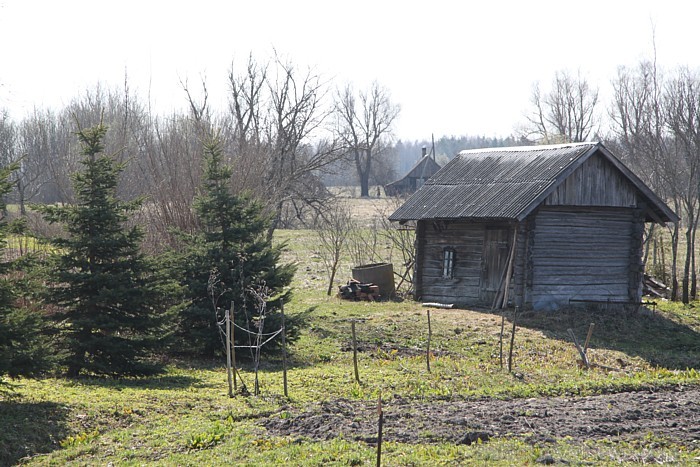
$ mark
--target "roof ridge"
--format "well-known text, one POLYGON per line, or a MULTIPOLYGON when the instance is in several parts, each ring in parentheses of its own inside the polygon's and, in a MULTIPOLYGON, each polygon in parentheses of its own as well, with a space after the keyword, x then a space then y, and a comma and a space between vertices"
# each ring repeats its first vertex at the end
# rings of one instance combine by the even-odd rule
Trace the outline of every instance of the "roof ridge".
MULTIPOLYGON (((546 200, 549 195, 587 161, 596 154, 613 167, 623 182, 631 184, 640 202, 638 208, 643 209, 646 219, 661 223, 678 221, 677 215, 632 172, 600 143, 586 142, 553 145, 495 148, 463 151, 425 183, 400 207, 390 216, 390 220, 405 220, 467 218, 488 218, 521 221, 546 200)), ((613 203, 609 206, 619 206, 613 203)))
POLYGON ((568 143, 544 145, 518 146, 504 147, 495 147, 476 149, 463 150, 459 152, 459 155, 466 154, 483 153, 500 152, 525 152, 560 149, 568 148, 585 147, 587 146, 592 147, 600 144, 600 142, 578 142, 576 143, 568 143))

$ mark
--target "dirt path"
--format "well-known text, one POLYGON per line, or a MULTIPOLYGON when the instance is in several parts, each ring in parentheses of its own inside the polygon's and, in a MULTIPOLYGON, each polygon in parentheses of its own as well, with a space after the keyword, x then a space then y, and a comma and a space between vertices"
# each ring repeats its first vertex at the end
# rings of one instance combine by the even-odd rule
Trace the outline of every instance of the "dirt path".
MULTIPOLYGON (((418 402, 395 398, 385 405, 384 439, 403 443, 449 442, 470 444, 480 438, 484 441, 499 436, 526 436, 535 441, 551 441, 568 436, 578 440, 618 437, 628 440, 643 437, 649 433, 664 437, 682 446, 700 441, 700 387, 654 392, 635 392, 586 397, 569 397, 518 399, 506 401, 494 400, 418 402)), ((319 404, 312 409, 283 418, 276 415, 265 420, 263 424, 271 434, 326 439, 342 436, 346 438, 371 442, 376 442, 376 407, 369 407, 354 401, 337 400, 319 404)))

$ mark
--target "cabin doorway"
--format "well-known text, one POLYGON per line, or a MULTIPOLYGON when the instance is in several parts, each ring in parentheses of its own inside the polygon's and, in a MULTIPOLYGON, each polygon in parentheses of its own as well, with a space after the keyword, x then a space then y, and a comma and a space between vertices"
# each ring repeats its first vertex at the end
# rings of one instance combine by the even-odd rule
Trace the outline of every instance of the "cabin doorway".
POLYGON ((482 260, 482 271, 480 293, 480 301, 486 304, 492 304, 504 278, 504 274, 510 250, 510 230, 499 228, 487 228, 485 231, 483 255, 482 260))

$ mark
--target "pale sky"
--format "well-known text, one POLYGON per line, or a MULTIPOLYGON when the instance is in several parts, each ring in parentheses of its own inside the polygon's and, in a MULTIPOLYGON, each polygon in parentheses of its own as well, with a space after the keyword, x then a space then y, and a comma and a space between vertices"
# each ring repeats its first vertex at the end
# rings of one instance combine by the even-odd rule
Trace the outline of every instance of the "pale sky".
POLYGON ((609 83, 620 65, 635 66, 640 60, 652 57, 654 29, 659 65, 671 69, 681 65, 700 69, 700 2, 675 0, 554 0, 404 1, 370 0, 339 1, 325 0, 195 0, 0 0, 0 108, 7 108, 15 119, 36 107, 57 109, 98 83, 121 87, 126 72, 131 87, 161 112, 184 108, 185 102, 179 79, 187 79, 194 84, 205 75, 213 102, 225 105, 227 74, 232 62, 243 63, 251 52, 262 62, 276 51, 302 69, 310 67, 338 86, 348 82, 363 88, 375 80, 390 90, 393 100, 402 107, 395 129, 396 136, 408 141, 450 135, 508 136, 524 118, 534 81, 547 85, 558 69, 578 72, 599 86, 607 107, 609 83))

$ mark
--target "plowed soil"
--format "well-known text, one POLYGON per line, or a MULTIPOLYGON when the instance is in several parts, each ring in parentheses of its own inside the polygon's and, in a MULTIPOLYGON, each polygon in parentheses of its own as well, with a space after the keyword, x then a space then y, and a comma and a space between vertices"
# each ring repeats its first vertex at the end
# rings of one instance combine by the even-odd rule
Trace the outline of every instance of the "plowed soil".
MULTIPOLYGON (((479 439, 485 442, 495 437, 510 436, 522 437, 535 442, 550 442, 567 436, 580 441, 605 438, 625 440, 642 439, 650 433, 665 438, 679 445, 696 446, 700 439, 700 387, 671 389, 655 392, 632 392, 584 397, 562 397, 502 400, 491 399, 425 402, 392 397, 384 406, 383 440, 406 443, 448 442, 469 445, 479 439)), ((377 404, 344 400, 336 400, 331 402, 324 402, 300 412, 289 411, 284 418, 276 415, 264 420, 263 424, 270 434, 324 440, 340 436, 370 443, 376 442, 377 430, 377 404)))

